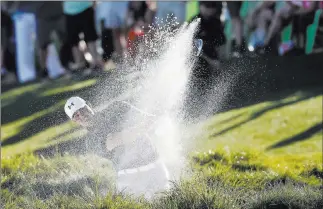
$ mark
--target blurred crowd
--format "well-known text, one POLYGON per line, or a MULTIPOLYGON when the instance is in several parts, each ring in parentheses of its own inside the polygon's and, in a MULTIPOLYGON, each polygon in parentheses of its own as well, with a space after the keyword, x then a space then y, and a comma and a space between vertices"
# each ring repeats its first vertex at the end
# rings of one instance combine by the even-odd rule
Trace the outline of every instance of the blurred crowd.
POLYGON ((1 1, 1 70, 2 80, 9 80, 10 75, 20 82, 26 82, 31 80, 49 78, 54 79, 71 74, 73 72, 81 72, 87 75, 95 72, 114 67, 117 62, 123 59, 126 53, 133 55, 136 51, 134 46, 147 31, 147 26, 153 24, 160 19, 175 18, 179 25, 200 18, 201 22, 196 36, 204 41, 203 56, 210 63, 222 59, 221 52, 225 51, 229 58, 242 58, 251 54, 264 55, 272 54, 278 56, 285 55, 297 48, 304 54, 312 53, 313 45, 322 47, 322 17, 323 1, 317 1, 261 1, 257 2, 237 1, 195 1, 193 5, 191 1, 153 1, 148 1, 51 1, 15 1, 7 2, 1 1), (27 79, 16 79, 27 73, 26 58, 36 63, 36 74, 27 79), (291 27, 288 37, 283 37, 284 30, 288 30, 287 26, 291 27), (188 10, 188 4, 195 6, 194 12, 188 10), (35 27, 33 34, 20 32, 30 30, 35 27), (32 47, 31 51, 26 51, 26 47, 32 47), (307 40, 311 37, 314 32, 314 38, 307 40), (35 26, 29 23, 33 21, 35 26))

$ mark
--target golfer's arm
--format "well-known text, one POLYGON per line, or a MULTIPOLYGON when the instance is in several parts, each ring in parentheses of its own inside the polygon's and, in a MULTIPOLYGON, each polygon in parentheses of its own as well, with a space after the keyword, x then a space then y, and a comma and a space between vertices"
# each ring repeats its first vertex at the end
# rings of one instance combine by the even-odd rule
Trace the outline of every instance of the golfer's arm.
POLYGON ((138 108, 131 104, 125 101, 119 101, 121 102, 137 112, 140 113, 145 116, 152 117, 150 118, 155 118, 155 115, 152 114, 139 109, 140 108, 138 108))

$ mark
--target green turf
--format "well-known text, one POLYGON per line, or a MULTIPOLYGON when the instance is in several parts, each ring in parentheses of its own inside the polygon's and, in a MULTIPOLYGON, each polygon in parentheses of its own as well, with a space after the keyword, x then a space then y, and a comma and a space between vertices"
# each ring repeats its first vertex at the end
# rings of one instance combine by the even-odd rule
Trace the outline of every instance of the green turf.
POLYGON ((2 146, 1 155, 4 157, 29 152, 71 139, 81 137, 86 132, 82 131, 75 132, 76 125, 69 121, 63 110, 64 104, 66 100, 69 96, 81 94, 86 94, 90 88, 96 84, 96 79, 89 79, 82 81, 75 81, 61 80, 53 82, 45 83, 32 84, 15 88, 1 94, 2 121, 1 130, 1 140, 2 146))
MULTIPOLYGON (((97 84, 96 78, 82 81, 65 81, 26 85, 5 92, 1 95, 2 111, 1 141, 2 145, 1 156, 2 156, 1 167, 4 175, 1 181, 2 193, 6 200, 6 208, 27 208, 33 203, 33 207, 46 208, 52 208, 53 204, 61 205, 61 208, 109 208, 109 204, 116 208, 130 208, 135 205, 139 208, 184 208, 189 205, 193 208, 266 208, 273 204, 287 208, 317 208, 320 203, 318 185, 322 184, 322 89, 312 88, 287 94, 282 92, 266 97, 267 100, 247 106, 226 111, 201 122, 203 128, 190 155, 193 168, 193 177, 180 182, 161 199, 154 201, 153 204, 136 200, 124 199, 120 196, 111 195, 104 198, 89 195, 85 186, 80 190, 79 185, 86 185, 75 180, 68 183, 57 183, 57 175, 63 175, 67 178, 88 170, 99 162, 98 158, 88 159, 69 156, 40 159, 28 153, 80 138, 86 133, 67 120, 63 110, 63 104, 68 97, 76 94, 91 95, 91 91, 97 84), (42 193, 43 187, 55 192, 43 203, 42 198, 29 191, 42 193), (70 195, 70 191, 78 191, 79 195, 70 195), (284 182, 273 189, 270 187, 280 182, 284 182), (11 191, 12 185, 20 186, 11 191), (242 199, 251 196, 247 201, 242 199)), ((89 172, 85 176, 89 189, 96 193, 96 185, 104 186, 110 182, 96 183, 96 174, 89 172)))
POLYGON ((288 154, 305 154, 322 152, 321 142, 322 136, 321 128, 322 126, 322 96, 318 96, 304 100, 299 101, 302 95, 295 95, 281 100, 261 103, 245 108, 243 108, 218 115, 208 121, 208 124, 205 132, 207 144, 203 138, 203 147, 214 147, 229 146, 233 150, 238 150, 251 148, 259 150, 261 152, 267 150, 266 153, 271 155, 288 154), (313 129, 313 132, 309 131, 309 133, 297 140, 297 135, 313 129))
POLYGON ((295 180, 315 185, 320 185, 322 180, 309 174, 318 171, 322 177, 322 95, 314 93, 321 89, 312 89, 310 94, 300 91, 281 99, 261 103, 219 114, 206 121, 204 128, 203 135, 195 145, 194 149, 200 153, 196 155, 200 158, 198 162, 209 168, 215 168, 210 172, 214 175, 225 175, 226 172, 231 174, 224 177, 230 182, 237 180, 242 180, 244 186, 256 186, 260 182, 267 178, 267 182, 275 179, 275 176, 283 177, 287 176, 295 180), (260 172, 238 172, 242 170, 254 170, 260 172), (252 182, 253 178, 257 182, 252 182), (261 171, 267 171, 265 174, 261 171))

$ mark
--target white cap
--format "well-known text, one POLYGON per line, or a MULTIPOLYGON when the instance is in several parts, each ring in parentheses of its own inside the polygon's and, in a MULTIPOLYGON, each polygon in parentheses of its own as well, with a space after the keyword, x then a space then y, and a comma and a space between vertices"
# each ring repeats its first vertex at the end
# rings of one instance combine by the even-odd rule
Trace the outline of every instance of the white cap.
POLYGON ((77 97, 72 97, 68 99, 65 105, 64 109, 66 114, 72 119, 73 114, 78 110, 86 106, 87 106, 85 100, 81 99, 83 98, 77 97))

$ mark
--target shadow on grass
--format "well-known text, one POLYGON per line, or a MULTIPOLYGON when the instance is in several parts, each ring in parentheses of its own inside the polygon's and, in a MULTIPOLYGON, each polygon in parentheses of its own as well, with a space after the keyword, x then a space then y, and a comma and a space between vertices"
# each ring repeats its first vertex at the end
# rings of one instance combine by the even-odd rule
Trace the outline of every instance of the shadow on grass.
MULTIPOLYGON (((222 130, 221 131, 214 134, 211 136, 214 137, 219 136, 224 134, 247 123, 253 120, 258 118, 268 112, 272 110, 280 108, 297 103, 314 97, 321 94, 321 92, 319 92, 315 90, 316 91, 310 92, 304 92, 304 95, 295 100, 286 102, 282 101, 275 102, 274 104, 264 108, 254 113, 247 119, 222 130)), ((233 117, 232 121, 234 119, 233 117)))
MULTIPOLYGON (((62 100, 67 98, 75 94, 79 95, 90 94, 90 92, 85 92, 91 89, 91 87, 87 87, 80 90, 66 92, 51 96, 43 97, 39 97, 35 94, 25 95, 21 96, 15 103, 6 107, 2 109, 2 125, 28 116, 45 109, 53 106, 62 100)), ((59 125, 67 121, 68 119, 63 110, 61 109, 59 110, 50 112, 40 117, 34 119, 30 122, 24 125, 21 131, 17 134, 9 138, 2 142, 2 146, 12 145, 22 140, 27 139, 32 136, 37 134, 53 126, 59 125)))
POLYGON ((241 164, 233 163, 232 165, 232 169, 242 172, 258 171, 261 171, 266 170, 266 167, 258 165, 248 164, 241 164))
MULTIPOLYGON (((12 145, 23 140, 27 139, 32 136, 36 135, 49 128, 55 126, 65 123, 68 119, 62 107, 55 108, 55 105, 71 96, 76 95, 86 98, 90 101, 94 97, 98 94, 103 94, 103 97, 109 99, 110 95, 105 97, 105 89, 101 88, 109 85, 113 85, 114 77, 107 74, 103 74, 99 78, 91 76, 87 77, 79 77, 74 80, 73 84, 77 84, 77 81, 82 82, 95 78, 97 78, 97 82, 94 84, 85 86, 82 88, 72 90, 68 89, 62 92, 46 96, 41 95, 46 91, 51 89, 63 87, 67 84, 71 85, 72 80, 58 80, 48 84, 45 84, 43 88, 37 89, 33 92, 29 91, 20 95, 1 109, 1 123, 3 125, 28 117, 32 117, 38 112, 45 111, 49 108, 53 108, 56 109, 45 113, 39 117, 36 116, 22 126, 18 133, 2 141, 2 146, 12 145), (57 108, 61 108, 58 111, 57 108)), ((55 136, 54 140, 59 138, 61 136, 55 136)), ((111 87, 107 89, 111 91, 111 87)), ((16 127, 16 129, 20 129, 20 127, 16 127)))
POLYGON ((234 120, 241 117, 241 116, 245 114, 245 112, 238 114, 227 119, 220 121, 219 125, 220 124, 225 124, 234 120))
MULTIPOLYGON (((112 75, 109 73, 103 73, 98 76, 92 76, 84 77, 78 76, 73 79, 69 80, 61 79, 63 80, 57 80, 48 84, 44 84, 41 88, 37 88, 33 91, 28 91, 19 95, 13 99, 11 98, 7 100, 7 104, 1 107, 1 124, 4 125, 13 122, 22 118, 30 116, 36 113, 46 109, 56 104, 60 101, 69 97, 73 95, 78 95, 83 96, 89 100, 96 99, 102 100, 102 98, 108 99, 112 96, 121 92, 123 85, 122 81, 115 79, 120 75, 112 75), (67 89, 62 92, 46 96, 43 95, 44 92, 57 88, 64 88, 65 85, 72 85, 91 80, 92 79, 96 79, 96 83, 91 85, 87 85, 82 88, 75 89, 73 90, 67 89)), ((17 87, 18 88, 25 86, 27 87, 31 84, 24 84, 17 87)), ((97 101, 90 101, 94 103, 97 101)))
MULTIPOLYGON (((49 96, 39 96, 44 92, 49 89, 59 87, 57 86, 69 84, 68 82, 64 81, 60 82, 59 80, 54 83, 48 84, 43 87, 32 92, 28 92, 21 95, 17 97, 14 101, 7 105, 1 108, 2 113, 1 116, 1 122, 3 126, 8 123, 13 122, 19 119, 30 116, 37 112, 44 110, 56 104, 61 100, 66 98, 74 94, 79 94, 84 91, 90 89, 90 87, 85 87, 85 88, 72 91, 68 91, 53 95, 49 96)), ((79 81, 85 81, 88 79, 83 79, 79 81)))
POLYGON ((270 150, 278 148, 285 146, 287 146, 293 143, 299 142, 307 139, 316 134, 320 132, 322 132, 323 126, 323 124, 322 123, 318 123, 310 128, 294 136, 283 140, 267 148, 267 150, 270 150))
POLYGON ((314 177, 319 178, 323 180, 323 173, 322 169, 321 172, 318 168, 314 168, 309 172, 309 176, 316 176, 314 177))
POLYGON ((62 133, 57 135, 54 137, 49 139, 50 141, 54 141, 60 139, 60 138, 64 138, 66 135, 74 133, 79 131, 83 129, 84 128, 77 126, 79 127, 73 127, 73 128, 66 131, 62 133))

